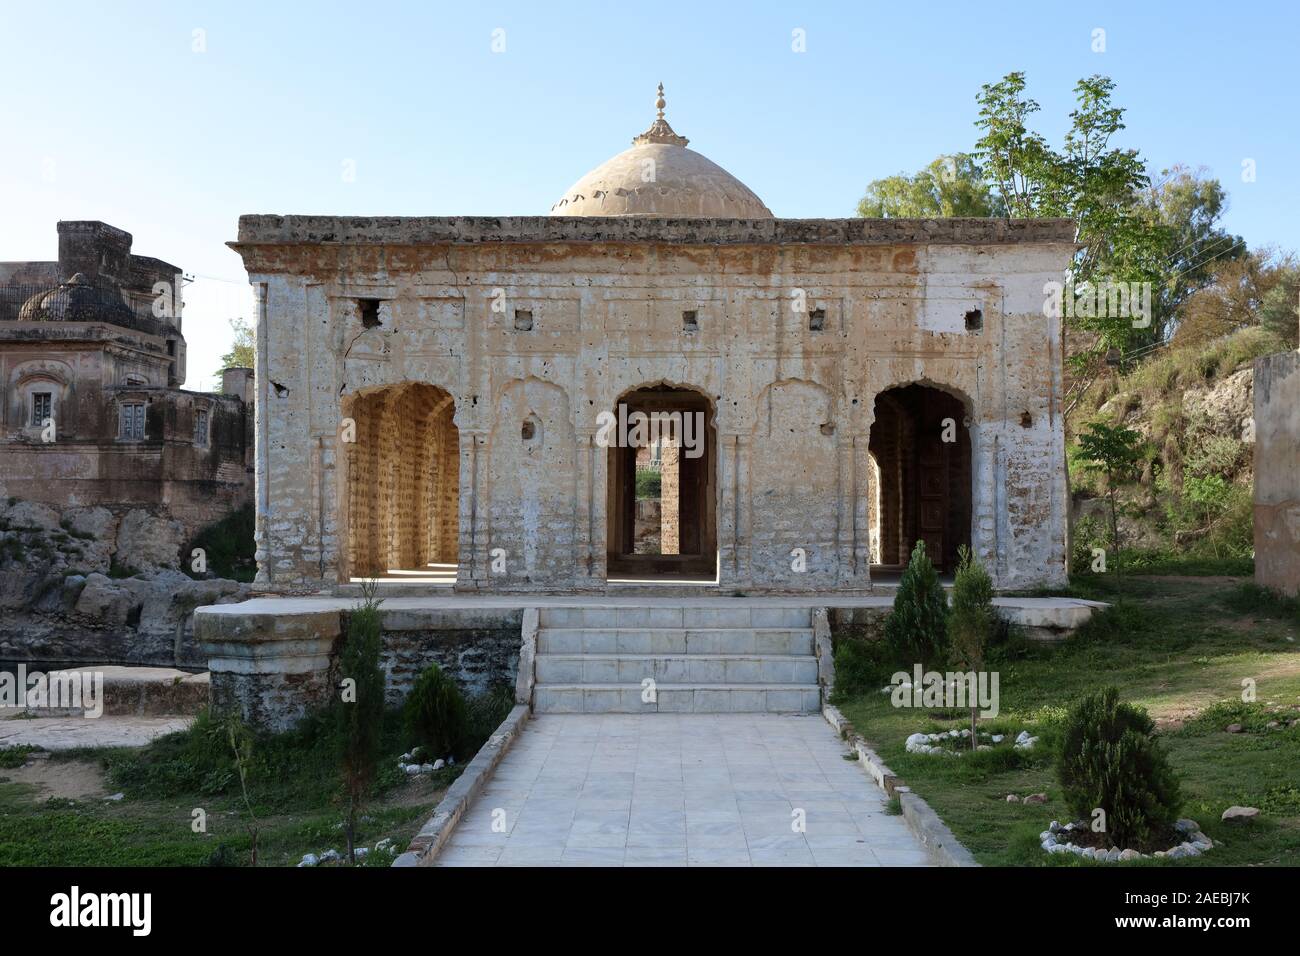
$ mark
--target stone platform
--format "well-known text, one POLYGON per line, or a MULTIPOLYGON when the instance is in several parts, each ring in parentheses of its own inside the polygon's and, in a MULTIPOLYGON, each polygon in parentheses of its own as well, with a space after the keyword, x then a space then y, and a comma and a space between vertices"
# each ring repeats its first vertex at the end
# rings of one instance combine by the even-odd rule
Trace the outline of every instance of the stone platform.
MULTIPOLYGON (((661 710, 703 713, 760 711, 805 712, 817 709, 822 676, 812 672, 828 664, 831 634, 858 630, 871 638, 892 606, 893 594, 752 596, 469 594, 450 592, 416 595, 395 587, 382 591, 383 655, 391 704, 401 699, 419 672, 435 661, 469 692, 482 692, 503 683, 519 687, 517 700, 544 712, 641 712, 642 682, 649 675, 666 695, 661 710), (824 633, 815 640, 819 615, 824 633)), ((328 700, 340 675, 333 673, 338 645, 356 597, 320 595, 301 597, 259 597, 240 603, 197 608, 194 618, 195 635, 209 656, 212 700, 218 708, 235 707, 253 724, 283 730, 328 700)), ((994 602, 1000 614, 1037 640, 1061 640, 1105 605, 1071 598, 998 597, 994 602)))

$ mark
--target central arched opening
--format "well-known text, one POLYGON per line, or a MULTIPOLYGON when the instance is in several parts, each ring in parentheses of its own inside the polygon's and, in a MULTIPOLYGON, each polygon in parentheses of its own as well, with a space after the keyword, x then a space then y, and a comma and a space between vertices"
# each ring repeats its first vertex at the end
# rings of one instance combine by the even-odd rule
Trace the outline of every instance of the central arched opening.
POLYGON ((356 396, 350 411, 356 434, 348 445, 348 476, 347 480, 349 567, 352 580, 378 578, 449 584, 455 583, 458 555, 459 437, 454 420, 454 398, 444 390, 426 383, 403 383, 356 396))
POLYGON ((955 571, 959 546, 970 543, 972 472, 968 412, 961 399, 937 388, 913 384, 884 390, 877 396, 868 449, 873 462, 874 494, 869 506, 873 580, 887 580, 905 567, 917 540, 925 540, 927 555, 942 574, 955 571))
POLYGON ((716 489, 716 442, 709 399, 696 391, 664 385, 638 389, 621 396, 599 439, 608 446, 607 545, 607 572, 610 580, 717 580, 716 489))

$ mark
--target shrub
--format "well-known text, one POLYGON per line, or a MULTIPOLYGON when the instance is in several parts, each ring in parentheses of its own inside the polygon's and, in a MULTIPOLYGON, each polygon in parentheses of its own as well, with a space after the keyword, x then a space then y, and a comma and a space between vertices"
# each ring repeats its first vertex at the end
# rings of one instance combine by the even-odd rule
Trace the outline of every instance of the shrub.
POLYGON ((380 664, 381 618, 372 583, 365 585, 363 603, 350 615, 346 639, 339 657, 340 679, 345 683, 334 706, 339 746, 339 756, 347 811, 345 827, 349 857, 356 863, 354 852, 357 814, 372 786, 379 757, 384 712, 385 676, 380 664))
POLYGON ((918 663, 927 668, 941 663, 946 654, 948 604, 936 570, 926 555, 924 540, 918 540, 900 582, 891 613, 885 623, 885 640, 896 662, 908 665, 918 663))
POLYGON ((464 697, 454 681, 447 677, 437 664, 432 664, 419 675, 405 703, 404 714, 409 735, 417 744, 425 746, 435 755, 455 754, 462 751, 468 736, 468 711, 464 697))
POLYGON ((835 701, 839 702, 864 695, 883 686, 887 682, 889 668, 883 660, 879 643, 850 638, 838 641, 834 650, 834 685, 832 695, 835 701))
POLYGON ((184 550, 182 569, 192 576, 190 557, 194 548, 202 548, 205 552, 208 571, 218 577, 247 583, 253 581, 256 575, 254 531, 255 525, 254 507, 250 504, 203 528, 184 550))
POLYGON ((651 469, 639 469, 636 473, 636 498, 641 499, 660 499, 662 478, 659 471, 651 469))
POLYGON ((1067 806, 1079 819, 1090 820, 1096 807, 1105 811, 1106 831, 1113 846, 1124 848, 1144 846, 1174 824, 1181 801, 1178 782, 1159 743, 1154 739, 1154 725, 1144 709, 1120 701, 1116 687, 1107 687, 1080 700, 1068 713, 1062 732, 1058 776, 1067 806))
POLYGON ((463 745, 466 750, 472 749, 476 751, 491 735, 508 715, 515 704, 515 689, 508 684, 501 683, 494 686, 486 693, 471 697, 467 702, 467 735, 463 745))
MULTIPOLYGON (((986 652, 999 623, 993 604, 993 588, 990 576, 981 563, 975 559, 967 546, 962 545, 959 551, 959 562, 954 581, 951 611, 948 620, 948 635, 954 660, 966 670, 977 672, 984 670, 986 652)), ((971 702, 971 749, 977 745, 978 704, 971 702)))

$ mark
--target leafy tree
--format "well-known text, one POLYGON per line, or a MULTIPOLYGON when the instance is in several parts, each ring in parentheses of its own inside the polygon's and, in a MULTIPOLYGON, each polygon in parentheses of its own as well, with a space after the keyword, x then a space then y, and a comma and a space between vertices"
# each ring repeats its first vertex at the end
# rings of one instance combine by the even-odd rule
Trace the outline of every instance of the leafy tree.
POLYGON ((229 321, 234 336, 231 349, 222 356, 217 373, 228 368, 256 368, 255 333, 249 322, 242 318, 234 318, 229 321))
POLYGON ((1290 261, 1272 277, 1273 282, 1260 303, 1259 318, 1261 325, 1276 336, 1289 347, 1297 347, 1300 343, 1300 269, 1295 266, 1294 261, 1290 261))
MULTIPOLYGON (((984 85, 977 98, 981 110, 976 124, 983 132, 973 152, 1001 193, 1010 215, 1021 217, 1064 217, 1076 220, 1080 247, 1072 263, 1069 277, 1078 290, 1104 281, 1149 283, 1158 288, 1165 273, 1162 252, 1170 246, 1169 230, 1141 208, 1140 200, 1151 185, 1138 151, 1112 146, 1111 139, 1124 128, 1122 109, 1112 104, 1113 81, 1100 75, 1079 80, 1075 87, 1076 107, 1060 153, 1026 125, 1040 105, 1025 95, 1025 74, 1015 71, 996 83, 984 85)), ((1131 316, 1114 315, 1110 310, 1096 310, 1102 313, 1066 318, 1067 360, 1075 377, 1067 401, 1067 413, 1106 366, 1103 358, 1110 350, 1124 351, 1152 336, 1152 330, 1135 328, 1131 316)))
POLYGON ((385 675, 380 665, 381 629, 380 601, 375 599, 376 582, 370 581, 363 585, 363 600, 350 615, 347 633, 339 658, 340 695, 334 706, 346 808, 345 829, 349 858, 355 865, 356 823, 359 812, 370 792, 378 763, 384 713, 385 675))
POLYGON ((991 217, 1003 215, 1005 210, 1000 197, 991 191, 982 171, 968 154, 956 153, 938 158, 911 177, 903 173, 873 181, 858 204, 858 216, 873 218, 991 217))
POLYGON ((1132 849, 1155 837, 1175 822, 1181 802, 1180 786, 1165 753, 1154 736, 1154 724, 1144 709, 1119 701, 1117 689, 1111 685, 1082 699, 1071 708, 1065 721, 1058 763, 1058 776, 1067 805, 1075 816, 1089 821, 1097 808, 1105 812, 1106 832, 1113 846, 1132 849))
POLYGON ((1211 276, 1209 281, 1192 292, 1179 306, 1179 319, 1172 337, 1174 346, 1197 345, 1229 334, 1242 328, 1259 324, 1279 340, 1283 347, 1296 344, 1297 320, 1297 298, 1300 294, 1300 269, 1293 255, 1260 249, 1237 258, 1225 257, 1210 265, 1211 276))
POLYGON ((1228 233, 1217 225, 1227 208, 1227 195, 1219 181, 1207 175, 1204 169, 1192 170, 1185 166, 1177 165, 1160 173, 1160 177, 1139 200, 1139 211, 1160 229, 1163 242, 1160 254, 1163 258, 1163 280, 1157 290, 1156 327, 1152 332, 1159 338, 1166 337, 1179 310, 1192 294, 1216 280, 1216 266, 1247 258, 1246 244, 1241 237, 1228 233))
POLYGON ((941 662, 947 651, 947 620, 949 611, 946 597, 935 568, 927 556, 924 540, 918 540, 900 582, 891 613, 885 622, 885 639, 896 661, 900 663, 920 663, 924 669, 941 662))
MULTIPOLYGON (((985 652, 997 626, 997 617, 993 605, 993 588, 991 578, 984 566, 975 558, 968 546, 962 545, 959 550, 959 563, 956 571, 952 595, 951 610, 948 620, 948 636, 954 661, 964 669, 978 673, 985 668, 985 652)), ((977 747, 978 701, 971 701, 971 748, 977 747)))
POLYGON ((1139 433, 1122 425, 1111 426, 1101 422, 1091 422, 1078 438, 1075 457, 1086 470, 1105 473, 1111 520, 1111 535, 1118 592, 1122 588, 1120 548, 1121 544, 1118 523, 1117 492, 1120 485, 1134 481, 1142 454, 1142 440, 1139 433))

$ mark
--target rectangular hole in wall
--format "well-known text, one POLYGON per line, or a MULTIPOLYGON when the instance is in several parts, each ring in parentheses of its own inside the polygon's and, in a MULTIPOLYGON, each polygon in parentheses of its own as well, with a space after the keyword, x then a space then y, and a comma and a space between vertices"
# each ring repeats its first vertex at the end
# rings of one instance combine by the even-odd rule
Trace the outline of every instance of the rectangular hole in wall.
POLYGON ((965 313, 964 320, 966 332, 974 332, 982 330, 983 318, 981 309, 977 308, 965 313))
POLYGON ((818 332, 825 330, 825 310, 821 308, 811 310, 808 314, 809 316, 809 331, 818 332))
POLYGON ((531 331, 533 328, 533 314, 531 310, 520 309, 516 309, 514 315, 514 329, 517 331, 531 331))
POLYGON ((686 310, 682 312, 683 331, 688 332, 694 332, 699 330, 697 310, 686 310))
POLYGON ((359 313, 363 327, 368 329, 379 327, 381 323, 379 315, 379 307, 381 300, 372 298, 362 298, 357 300, 359 313))

